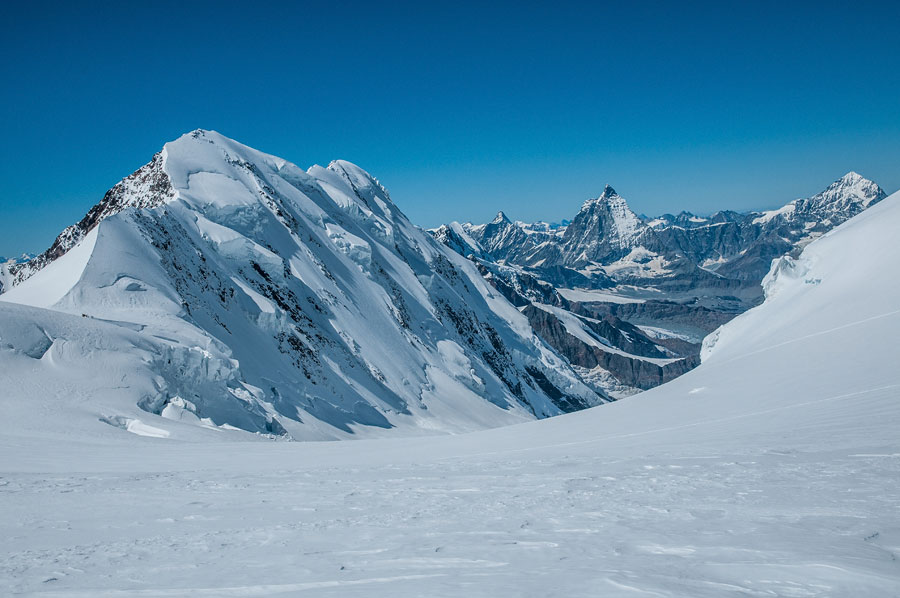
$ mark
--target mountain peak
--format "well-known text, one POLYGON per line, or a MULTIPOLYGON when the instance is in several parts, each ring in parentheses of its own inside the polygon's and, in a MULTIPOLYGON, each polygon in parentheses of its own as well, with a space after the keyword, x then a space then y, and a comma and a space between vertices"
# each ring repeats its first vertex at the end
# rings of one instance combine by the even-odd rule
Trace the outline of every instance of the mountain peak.
POLYGON ((202 139, 211 144, 224 141, 234 142, 234 141, 218 132, 213 130, 209 130, 200 128, 198 128, 183 134, 177 139, 168 143, 178 143, 179 141, 198 140, 202 139))
MULTIPOLYGON (((410 223, 371 175, 341 159, 306 171, 287 161, 251 148, 213 132, 196 130, 166 144, 151 162, 117 184, 85 217, 60 235, 54 247, 24 266, 0 265, 4 299, 86 316, 79 326, 94 326, 94 319, 116 318, 132 336, 114 350, 136 350, 125 371, 139 381, 111 399, 118 403, 94 407, 102 413, 145 413, 163 426, 168 418, 274 434, 290 433, 309 440, 352 437, 362 429, 381 430, 394 427, 458 431, 552 415, 603 401, 545 342, 536 339, 527 319, 500 295, 493 293, 475 266, 410 223)), ((464 251, 480 255, 461 227, 453 231, 464 251)), ((90 336, 107 340, 109 323, 90 336)))
POLYGON ((499 211, 495 217, 491 222, 491 224, 512 223, 503 211, 499 211))
POLYGON ((858 182, 864 179, 860 174, 854 171, 850 171, 842 176, 839 180, 839 182, 852 183, 858 182))
POLYGON ((373 179, 375 178, 366 171, 354 163, 341 159, 337 159, 330 162, 327 168, 333 171, 342 171, 353 176, 354 178, 373 179))
POLYGON ((621 203, 625 203, 624 200, 611 185, 607 184, 604 188, 602 193, 597 197, 586 200, 582 206, 581 211, 587 210, 596 205, 603 203, 611 203, 611 200, 620 200, 621 203))
POLYGON ((887 197, 886 193, 874 182, 853 171, 850 171, 829 185, 826 189, 808 198, 797 199, 778 209, 764 212, 752 221, 756 224, 768 224, 774 222, 805 220, 810 225, 814 222, 826 220, 832 221, 836 215, 840 223, 887 197))
POLYGON ((832 204, 843 206, 849 201, 858 202, 864 207, 868 207, 886 197, 886 193, 874 182, 851 170, 827 187, 824 191, 809 199, 812 202, 819 205, 832 204))
POLYGON ((843 187, 860 185, 865 186, 873 186, 877 187, 877 185, 871 180, 854 171, 849 171, 841 177, 833 182, 828 188, 843 187))

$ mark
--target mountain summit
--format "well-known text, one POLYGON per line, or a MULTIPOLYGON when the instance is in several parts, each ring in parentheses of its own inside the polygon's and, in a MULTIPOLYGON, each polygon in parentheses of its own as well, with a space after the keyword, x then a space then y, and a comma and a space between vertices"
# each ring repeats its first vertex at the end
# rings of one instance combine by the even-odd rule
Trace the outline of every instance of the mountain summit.
POLYGON ((146 165, 113 187, 83 219, 65 230, 49 250, 28 263, 3 265, 3 309, 16 309, 11 302, 42 309, 27 314, 38 325, 16 334, 36 334, 34 355, 102 374, 79 390, 94 396, 74 417, 91 416, 127 428, 152 419, 155 427, 177 434, 170 422, 318 439, 378 434, 391 428, 436 432, 465 431, 553 415, 604 402, 553 350, 534 334, 526 318, 485 282, 473 265, 409 222, 375 178, 350 162, 338 161, 304 170, 280 158, 262 153, 212 131, 197 130, 169 143, 146 165), (117 356, 100 366, 111 351, 117 356))
POLYGON ((563 237, 563 258, 575 262, 586 262, 593 261, 604 262, 621 258, 648 232, 647 227, 630 208, 625 200, 610 185, 606 185, 601 195, 584 203, 580 211, 568 226, 563 237))

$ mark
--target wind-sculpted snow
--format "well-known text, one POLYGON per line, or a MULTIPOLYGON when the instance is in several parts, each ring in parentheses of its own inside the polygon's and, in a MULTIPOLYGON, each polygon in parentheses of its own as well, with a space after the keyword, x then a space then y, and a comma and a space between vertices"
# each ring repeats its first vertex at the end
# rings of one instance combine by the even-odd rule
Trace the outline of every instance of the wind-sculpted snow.
MULTIPOLYGON (((484 281, 473 265, 409 223, 374 177, 342 160, 306 171, 211 132, 197 131, 167 145, 154 161, 115 187, 63 241, 59 241, 0 300, 48 308, 34 317, 51 322, 58 312, 84 317, 83 327, 98 319, 127 323, 132 334, 113 350, 126 354, 142 347, 134 368, 147 378, 121 392, 117 403, 82 405, 88 419, 110 423, 113 416, 143 418, 177 437, 184 423, 235 428, 302 439, 346 438, 363 433, 380 434, 399 428, 409 433, 459 432, 559 414, 573 405, 590 406, 602 401, 555 352, 534 335, 526 319, 484 281)), ((74 386, 83 395, 113 384, 90 344, 84 353, 71 358, 96 375, 74 386)), ((72 384, 54 366, 34 364, 50 381, 58 374, 60 386, 72 384)))
MULTIPOLYGON (((65 440, 44 428, 79 412, 77 403, 95 396, 42 394, 41 383, 55 384, 43 366, 67 363, 56 358, 73 337, 99 350, 146 338, 128 326, 13 305, 0 334, 2 404, 0 486, 0 593, 55 596, 546 596, 673 597, 770 596, 849 597, 899 595, 900 505, 900 279, 895 275, 900 253, 893 236, 900 225, 900 197, 898 193, 809 245, 794 261, 803 268, 776 267, 766 302, 723 326, 703 364, 678 379, 629 399, 573 414, 465 435, 314 443, 244 442, 250 435, 194 426, 196 443, 160 437, 167 429, 136 410, 86 435, 80 429, 65 440), (12 352, 4 342, 33 348, 12 352)), ((463 377, 467 355, 443 341, 438 349, 463 377)), ((105 354, 111 372, 125 372, 118 361, 134 355, 105 354)), ((123 388, 143 379, 108 376, 123 388)))

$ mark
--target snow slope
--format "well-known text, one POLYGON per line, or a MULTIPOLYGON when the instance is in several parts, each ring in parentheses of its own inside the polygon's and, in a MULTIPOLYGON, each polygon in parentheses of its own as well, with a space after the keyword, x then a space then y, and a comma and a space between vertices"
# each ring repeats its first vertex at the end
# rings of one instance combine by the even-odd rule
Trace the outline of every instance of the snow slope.
MULTIPOLYGON (((896 194, 809 245, 797 260, 780 262, 767 280, 768 300, 725 326, 707 341, 703 364, 680 378, 628 400, 557 418, 464 435, 322 443, 262 443, 192 442, 118 433, 61 442, 33 435, 2 434, 3 473, 0 482, 0 586, 7 592, 54 596, 452 596, 900 596, 900 305, 899 248, 892 237, 900 225, 900 194, 896 194)), ((19 359, 32 359, 47 348, 36 331, 21 329, 13 341, 19 359)))
MULTIPOLYGON (((3 401, 20 422, 65 394, 71 397, 62 409, 70 415, 56 433, 107 433, 103 422, 135 430, 139 424, 160 429, 173 437, 233 428, 309 441, 390 434, 458 433, 560 414, 568 404, 595 405, 602 401, 555 352, 534 334, 526 319, 484 281, 472 264, 408 222, 376 179, 344 160, 304 171, 282 159, 254 150, 214 132, 198 130, 170 143, 145 166, 115 186, 80 222, 66 229, 48 251, 26 264, 5 266, 6 291, 0 297, 0 340, 25 317, 53 341, 48 353, 34 362, 0 352, 0 362, 7 388, 27 389, 35 404, 26 408, 11 395, 3 401), (13 303, 44 309, 28 311, 14 308, 13 303)), ((10 433, 30 433, 26 427, 13 425, 10 433)), ((51 418, 41 425, 52 427, 61 423, 51 418)))

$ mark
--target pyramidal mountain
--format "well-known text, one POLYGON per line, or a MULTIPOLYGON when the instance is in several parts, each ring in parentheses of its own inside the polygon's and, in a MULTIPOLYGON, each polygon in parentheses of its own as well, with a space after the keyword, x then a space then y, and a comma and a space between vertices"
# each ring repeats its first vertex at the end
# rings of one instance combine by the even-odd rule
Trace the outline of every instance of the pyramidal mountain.
POLYGON ((628 255, 633 247, 640 246, 653 241, 645 238, 649 233, 647 228, 630 208, 625 200, 611 186, 607 185, 600 196, 585 202, 562 236, 562 251, 560 257, 564 263, 589 263, 593 262, 608 263, 628 255))
POLYGON ((603 403, 608 397, 595 386, 589 386, 557 351, 534 333, 527 318, 487 282, 472 263, 409 222, 375 178, 344 160, 303 170, 284 160, 252 149, 212 131, 197 130, 169 143, 147 164, 117 184, 80 221, 64 230, 47 251, 25 262, 8 261, 0 267, 0 350, 4 370, 29 371, 22 393, 58 403, 39 408, 59 410, 73 426, 114 430, 98 421, 142 435, 222 434, 234 429, 299 439, 331 439, 383 434, 395 428, 410 434, 460 432, 546 417, 603 403))

